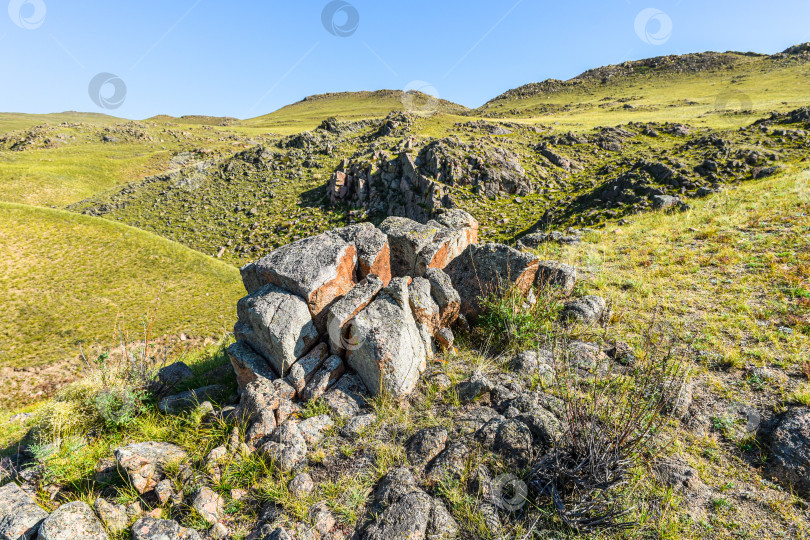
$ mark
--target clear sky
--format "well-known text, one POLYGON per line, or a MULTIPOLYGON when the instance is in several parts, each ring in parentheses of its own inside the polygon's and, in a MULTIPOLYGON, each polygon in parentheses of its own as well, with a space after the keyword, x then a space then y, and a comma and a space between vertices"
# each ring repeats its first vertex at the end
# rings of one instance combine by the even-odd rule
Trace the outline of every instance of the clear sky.
POLYGON ((795 43, 810 41, 810 0, 594 0, 590 1, 508 0, 483 2, 450 0, 340 0, 336 3, 323 0, 168 0, 3 0, 9 11, 0 10, 0 111, 43 113, 75 110, 99 112, 139 119, 162 113, 175 115, 200 114, 245 118, 261 115, 315 93, 424 86, 424 80, 442 97, 474 108, 507 89, 548 78, 568 79, 592 67, 654 56, 711 50, 733 50, 775 53, 795 43), (95 96, 88 89, 96 77, 95 96))

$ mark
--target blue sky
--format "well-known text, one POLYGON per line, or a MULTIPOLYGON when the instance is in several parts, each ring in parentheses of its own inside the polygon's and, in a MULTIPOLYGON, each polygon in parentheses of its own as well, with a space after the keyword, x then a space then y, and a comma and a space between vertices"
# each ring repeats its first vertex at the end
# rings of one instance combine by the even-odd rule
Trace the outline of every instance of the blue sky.
MULTIPOLYGON (((254 117, 316 93, 387 88, 401 89, 426 80, 439 96, 474 108, 507 89, 548 78, 567 79, 593 67, 646 57, 710 50, 737 50, 773 53, 799 42, 810 41, 810 2, 803 0, 770 1, 684 0, 613 0, 585 1, 511 0, 484 2, 441 0, 398 2, 383 0, 349 0, 337 5, 322 0, 274 1, 156 0, 124 1, 10 0, 8 10, 0 10, 0 111, 44 113, 71 110, 102 112, 130 118, 145 118, 159 113, 254 117), (98 73, 111 73, 124 82, 127 91, 106 110, 104 101, 91 99, 87 86, 98 73), (323 11, 330 4, 334 14, 328 27, 323 24, 323 11)), ((114 98, 114 86, 102 86, 103 97, 114 98)))

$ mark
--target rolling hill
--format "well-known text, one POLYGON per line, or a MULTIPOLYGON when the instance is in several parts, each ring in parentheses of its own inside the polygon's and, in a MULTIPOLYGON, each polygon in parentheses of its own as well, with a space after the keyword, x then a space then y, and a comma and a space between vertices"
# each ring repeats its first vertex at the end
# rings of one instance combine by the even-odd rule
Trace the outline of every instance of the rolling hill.
POLYGON ((116 329, 119 324, 134 339, 142 338, 142 323, 151 313, 159 296, 153 332, 154 337, 176 335, 182 332, 196 336, 219 336, 230 330, 236 300, 244 293, 236 268, 144 231, 109 221, 63 211, 0 202, 0 296, 5 300, 0 318, 0 366, 22 367, 61 363, 77 357, 80 343, 87 349, 94 345, 112 347, 118 345, 116 329))

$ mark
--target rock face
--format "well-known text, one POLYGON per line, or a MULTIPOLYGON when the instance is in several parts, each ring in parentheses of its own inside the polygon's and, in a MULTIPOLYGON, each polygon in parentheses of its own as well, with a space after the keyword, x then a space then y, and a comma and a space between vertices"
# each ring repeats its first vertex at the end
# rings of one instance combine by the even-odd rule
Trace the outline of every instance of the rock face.
POLYGON ((439 309, 440 326, 444 328, 448 328, 454 323, 458 316, 460 308, 460 296, 453 286, 452 281, 448 275, 440 269, 436 268, 429 268, 425 273, 425 278, 429 281, 431 289, 431 294, 439 309))
POLYGON ((380 225, 380 229, 387 235, 391 249, 391 267, 393 276, 409 276, 422 277, 428 268, 444 268, 448 263, 461 254, 467 246, 477 241, 478 231, 478 223, 469 214, 455 209, 441 218, 442 222, 432 221, 422 224, 406 218, 398 217, 389 217, 380 225))
POLYGON ((164 476, 164 467, 170 463, 180 461, 186 457, 186 452, 181 448, 173 444, 162 442, 144 442, 142 443, 134 443, 114 450, 114 455, 120 466, 127 472, 132 483, 138 492, 142 494, 154 488, 164 476))
POLYGON ((314 237, 306 238, 280 248, 254 263, 247 265, 241 269, 244 284, 249 293, 255 292, 264 285, 271 284, 297 295, 304 299, 313 317, 317 316, 332 300, 347 293, 356 281, 355 267, 357 262, 357 251, 354 244, 345 241, 339 235, 326 233, 314 237))
POLYGON ((390 255, 390 250, 387 236, 370 223, 362 223, 330 231, 346 242, 353 243, 357 251, 357 279, 363 279, 372 274, 382 280, 384 287, 391 280, 390 255))
POLYGON ((301 297, 272 285, 265 285, 239 301, 237 308, 239 321, 235 330, 237 338, 245 341, 268 361, 277 374, 286 375, 294 362, 306 353, 317 343, 319 336, 306 303, 301 297))
POLYGON ((340 354, 353 345, 348 339, 347 330, 347 323, 369 304, 377 294, 386 284, 380 277, 372 274, 359 283, 347 294, 335 302, 328 308, 327 319, 327 328, 329 336, 329 347, 333 354, 340 354))
POLYGON ((107 540, 109 537, 101 523, 96 517, 91 508, 85 502, 77 501, 62 505, 43 521, 39 531, 39 540, 74 540, 78 539, 95 540, 107 540))
POLYGON ((35 538, 41 524, 48 514, 34 502, 32 498, 16 484, 12 482, 0 488, 0 538, 7 539, 22 539, 27 540, 35 538))
POLYGON ((374 394, 384 391, 394 396, 406 396, 414 389, 426 361, 426 350, 410 308, 407 278, 395 278, 370 304, 353 319, 350 330, 352 338, 358 344, 354 349, 347 351, 347 363, 357 371, 368 389, 374 394))
POLYGON ((460 256, 455 259, 444 269, 461 298, 460 312, 467 317, 479 315, 482 311, 481 300, 491 294, 501 292, 513 285, 526 295, 535 281, 539 265, 539 259, 535 256, 517 251, 513 248, 499 244, 470 244, 460 256))
POLYGON ((799 408, 787 412, 779 422, 771 435, 772 464, 771 468, 775 477, 781 481, 797 490, 801 494, 806 495, 810 494, 810 408, 799 408))

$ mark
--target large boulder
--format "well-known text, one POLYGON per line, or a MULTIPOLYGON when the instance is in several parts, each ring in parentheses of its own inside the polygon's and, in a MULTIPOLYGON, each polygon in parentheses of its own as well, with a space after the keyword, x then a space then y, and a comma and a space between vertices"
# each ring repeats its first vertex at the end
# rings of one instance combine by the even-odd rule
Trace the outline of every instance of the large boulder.
POLYGON ((490 243, 486 244, 471 244, 444 269, 461 298, 460 312, 467 317, 480 315, 482 309, 481 300, 492 294, 499 294, 514 284, 522 293, 527 294, 534 283, 539 265, 539 258, 527 253, 523 253, 506 245, 490 243))
POLYGON ((319 336, 306 303, 301 297, 272 285, 265 285, 239 301, 237 307, 239 321, 235 329, 237 339, 244 340, 255 350, 265 357, 277 374, 284 376, 297 359, 304 355, 317 343, 319 336))
POLYGON ((102 524, 96 517, 93 511, 85 502, 77 501, 62 505, 43 521, 39 530, 39 540, 107 540, 109 537, 102 524))
POLYGON ((787 485, 792 487, 802 495, 810 495, 810 408, 805 407, 788 411, 779 421, 771 435, 770 445, 772 454, 772 460, 771 469, 775 477, 787 485))
POLYGON ((390 251, 387 235, 369 223, 362 223, 333 230, 330 234, 335 234, 343 240, 354 245, 357 252, 357 278, 362 279, 372 274, 380 278, 385 286, 391 280, 390 251))
POLYGON ((249 293, 255 292, 265 285, 272 284, 295 294, 304 299, 313 317, 317 317, 324 308, 335 299, 347 293, 356 282, 357 251, 355 245, 342 239, 338 234, 325 233, 320 235, 303 239, 281 247, 254 263, 244 266, 241 270, 244 284, 249 293))
POLYGON ((43 520, 48 517, 48 513, 37 505, 28 493, 24 491, 16 484, 12 482, 0 488, 0 539, 19 539, 26 540, 35 538, 43 520))
POLYGON ((409 304, 408 278, 395 278, 371 303, 352 320, 350 328, 350 337, 357 345, 346 353, 347 363, 359 374, 369 391, 376 395, 383 391, 398 397, 406 396, 413 391, 426 364, 427 352, 409 304))
POLYGON ((142 494, 147 492, 154 488, 160 480, 164 478, 165 467, 169 464, 181 461, 186 457, 186 452, 180 447, 170 443, 151 441, 131 444, 122 447, 116 448, 113 453, 120 467, 128 473, 131 482, 137 491, 142 494))
POLYGON ((468 245, 477 241, 478 223, 468 213, 458 210, 453 210, 439 217, 444 223, 432 220, 424 224, 402 217, 388 217, 379 227, 388 237, 391 253, 391 269, 394 276, 412 276, 421 277, 428 268, 443 268, 456 257, 461 254, 468 245))

